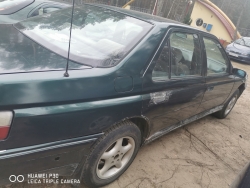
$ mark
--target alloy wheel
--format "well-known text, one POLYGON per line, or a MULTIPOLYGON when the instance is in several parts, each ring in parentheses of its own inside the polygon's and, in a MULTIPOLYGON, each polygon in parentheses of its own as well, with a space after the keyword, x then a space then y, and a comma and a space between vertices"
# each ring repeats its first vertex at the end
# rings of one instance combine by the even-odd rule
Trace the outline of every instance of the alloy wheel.
POLYGON ((98 163, 96 169, 97 176, 101 179, 107 179, 119 173, 126 165, 130 160, 134 152, 135 148, 135 142, 133 138, 129 137, 124 137, 119 139, 109 146, 105 151, 100 158, 98 163))
POLYGON ((233 97, 228 104, 225 111, 225 115, 228 115, 234 106, 237 101, 237 95, 233 97))

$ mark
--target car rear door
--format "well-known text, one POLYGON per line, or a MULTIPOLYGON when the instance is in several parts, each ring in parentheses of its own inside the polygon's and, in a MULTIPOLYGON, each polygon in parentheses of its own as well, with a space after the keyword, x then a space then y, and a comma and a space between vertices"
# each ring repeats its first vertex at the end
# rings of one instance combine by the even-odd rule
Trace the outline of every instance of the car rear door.
POLYGON ((204 54, 206 65, 206 91, 201 104, 198 111, 199 112, 212 109, 221 105, 225 102, 232 90, 234 83, 234 76, 231 75, 232 67, 231 63, 227 56, 225 51, 218 40, 218 39, 210 35, 204 34, 202 36, 204 54))
POLYGON ((196 114, 196 112, 202 100, 205 90, 205 79, 203 75, 203 67, 199 36, 196 32, 196 30, 188 29, 171 29, 162 43, 146 72, 144 76, 143 85, 143 107, 142 114, 148 118, 149 118, 151 125, 151 129, 150 133, 151 135, 161 130, 171 129, 176 126, 177 126, 178 122, 182 121, 196 114))

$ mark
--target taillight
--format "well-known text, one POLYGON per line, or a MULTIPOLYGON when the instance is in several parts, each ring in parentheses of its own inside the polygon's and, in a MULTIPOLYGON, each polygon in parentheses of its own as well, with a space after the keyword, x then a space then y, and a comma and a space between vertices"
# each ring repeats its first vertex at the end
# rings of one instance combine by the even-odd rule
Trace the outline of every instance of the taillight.
POLYGON ((9 111, 4 111, 0 112, 0 140, 3 140, 7 138, 10 128, 11 122, 13 117, 13 113, 9 111))

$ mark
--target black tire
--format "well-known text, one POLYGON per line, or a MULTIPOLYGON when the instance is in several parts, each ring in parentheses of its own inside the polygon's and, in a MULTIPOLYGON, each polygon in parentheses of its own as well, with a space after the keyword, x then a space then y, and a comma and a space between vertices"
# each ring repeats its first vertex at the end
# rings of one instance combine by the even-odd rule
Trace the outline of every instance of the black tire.
POLYGON ((246 173, 245 173, 243 178, 239 186, 237 187, 242 188, 249 188, 250 184, 250 165, 246 171, 246 173))
POLYGON ((224 106, 223 109, 215 113, 214 112, 214 116, 220 119, 224 119, 225 118, 229 115, 231 111, 234 107, 239 97, 240 93, 238 89, 235 92, 230 98, 224 106), (229 112, 228 109, 228 105, 229 107, 230 103, 233 99, 237 100, 233 103, 232 108, 230 108, 229 112))
POLYGON ((124 173, 133 161, 136 156, 141 145, 141 132, 139 128, 133 123, 129 121, 124 122, 119 124, 113 127, 109 130, 96 142, 91 151, 83 167, 82 174, 82 179, 83 183, 89 187, 99 187, 107 185, 115 180, 124 173), (114 168, 117 169, 122 168, 118 172, 109 177, 105 179, 101 179, 98 174, 100 177, 99 168, 102 170, 106 164, 105 160, 101 159, 107 152, 112 151, 122 152, 124 146, 124 148, 128 145, 131 140, 132 144, 132 149, 125 152, 116 154, 108 159, 107 166, 112 164, 116 159, 117 161, 119 157, 121 162, 126 157, 125 165, 121 163, 123 166, 119 167, 115 166, 106 171, 109 171, 114 168), (117 140, 123 140, 119 142, 122 143, 121 147, 121 151, 114 150, 119 147, 115 145, 120 141, 117 140), (104 161, 102 167, 100 167, 102 161, 104 161), (126 156, 128 154, 129 152, 129 157, 126 156), (122 155, 119 156, 119 154, 124 154, 122 155), (113 160, 112 163, 110 161, 113 160))

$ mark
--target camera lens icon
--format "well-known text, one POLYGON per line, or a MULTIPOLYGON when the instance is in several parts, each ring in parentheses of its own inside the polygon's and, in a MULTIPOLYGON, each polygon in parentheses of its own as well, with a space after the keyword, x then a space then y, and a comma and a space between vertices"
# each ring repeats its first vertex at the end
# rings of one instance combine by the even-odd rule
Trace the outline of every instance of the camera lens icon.
POLYGON ((9 177, 9 181, 13 183, 17 182, 22 183, 20 182, 24 182, 24 176, 22 175, 16 175, 18 176, 14 175, 12 175, 9 177))

